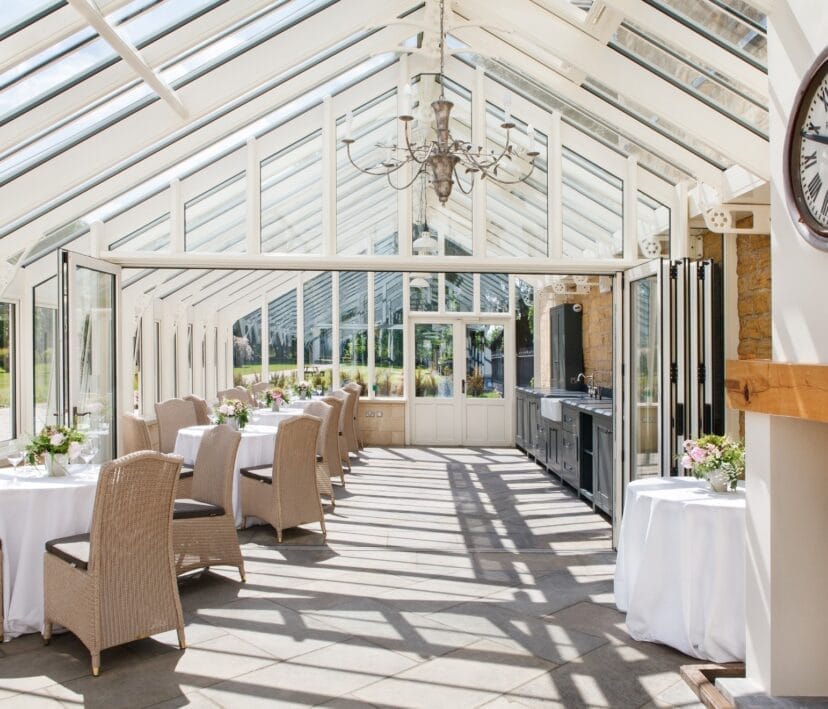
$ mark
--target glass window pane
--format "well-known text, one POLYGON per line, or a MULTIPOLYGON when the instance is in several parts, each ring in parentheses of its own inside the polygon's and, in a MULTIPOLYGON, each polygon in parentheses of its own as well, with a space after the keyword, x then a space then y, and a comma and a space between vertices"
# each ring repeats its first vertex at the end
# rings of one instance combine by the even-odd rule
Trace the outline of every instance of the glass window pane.
POLYGON ((297 309, 296 290, 292 289, 270 302, 268 307, 269 366, 270 378, 277 386, 286 387, 292 387, 296 380, 297 354, 297 309))
POLYGON ((142 320, 139 318, 135 328, 135 333, 132 338, 133 354, 133 394, 132 409, 133 413, 139 413, 141 409, 142 375, 142 320))
POLYGON ((445 307, 447 312, 469 312, 473 311, 473 274, 469 273, 445 273, 445 307))
POLYGON ((352 381, 361 385, 363 396, 367 395, 368 365, 368 272, 341 272, 339 276, 340 346, 340 382, 345 383, 352 381))
POLYGON ((658 201, 639 191, 637 202, 637 240, 638 258, 645 259, 657 258, 662 256, 669 257, 670 253, 670 228, 671 218, 670 209, 658 201))
POLYGON ((33 355, 34 385, 34 431, 39 432, 44 425, 57 423, 54 414, 57 410, 57 366, 58 356, 57 325, 58 309, 57 278, 53 277, 33 288, 33 355))
POLYGON ((451 398, 453 394, 453 326, 449 324, 419 324, 415 325, 415 396, 431 398, 451 398))
POLYGON ((563 253, 565 257, 580 258, 621 258, 623 254, 623 186, 622 180, 583 157, 564 147, 562 151, 562 193, 563 253))
POLYGON ((161 354, 161 345, 160 322, 154 320, 154 341, 153 345, 155 368, 154 372, 155 376, 155 398, 156 402, 162 401, 162 389, 161 385, 162 381, 161 376, 162 369, 161 365, 162 361, 161 354))
MULTIPOLYGON (((530 148, 528 125, 515 116, 510 121, 516 124, 508 133, 509 142, 515 147, 515 153, 512 160, 502 159, 495 178, 516 184, 502 184, 493 179, 487 181, 487 256, 547 257, 547 206, 548 202, 547 179, 547 136, 539 131, 534 131, 533 150, 540 152, 532 169, 526 155, 530 148), (524 181, 520 181, 525 175, 531 175, 524 181)), ((486 107, 487 135, 487 148, 496 156, 505 150, 507 131, 500 126, 504 120, 504 110, 487 102, 486 107)))
POLYGON ((491 273, 484 273, 480 275, 480 296, 479 311, 486 312, 505 313, 509 311, 509 278, 507 274, 491 273))
POLYGON ((185 208, 185 239, 187 251, 225 252, 229 251, 238 252, 244 249, 246 234, 246 181, 244 173, 239 173, 204 193, 186 203, 185 208))
POLYGON ((437 274, 429 273, 409 274, 410 302, 410 311, 415 312, 437 312, 439 303, 438 292, 438 278, 437 274))
POLYGON ((261 247, 263 252, 296 253, 322 253, 322 229, 320 204, 322 199, 321 131, 317 131, 310 136, 262 161, 261 166, 261 247))
POLYGON ((534 380, 534 288, 529 282, 515 278, 515 330, 517 363, 516 364, 516 386, 529 386, 534 380))
POLYGON ((233 323, 233 381, 234 385, 246 384, 252 381, 257 381, 261 374, 261 309, 257 309, 233 323))
MULTIPOLYGON (((399 254, 398 229, 397 191, 391 187, 385 175, 375 176, 362 173, 349 162, 346 146, 342 143, 347 127, 344 118, 338 122, 337 133, 337 252, 343 254, 399 254)), ((353 111, 353 144, 349 147, 354 163, 364 169, 374 169, 388 157, 389 149, 377 146, 397 143, 397 97, 394 89, 353 111)), ((397 185, 400 178, 399 174, 391 177, 397 185)))
POLYGON ((330 379, 332 359, 332 279, 330 271, 316 276, 304 284, 303 298, 305 379, 324 378, 324 384, 320 384, 326 391, 330 386, 330 379))
POLYGON ((504 327, 500 325, 475 324, 466 326, 466 396, 470 398, 502 398, 504 394, 504 327))
POLYGON ((0 35, 17 26, 25 23, 32 18, 41 14, 59 7, 64 4, 65 0, 5 0, 0 8, 0 35))
POLYGON ((633 415, 631 423, 633 447, 632 456, 632 480, 659 475, 659 443, 658 439, 660 342, 659 331, 660 327, 656 276, 651 276, 633 282, 630 289, 631 309, 631 363, 633 415))
POLYGON ((169 212, 112 243, 109 247, 111 251, 160 251, 169 249, 171 242, 171 224, 169 212))
POLYGON ((0 303, 0 440, 10 440, 16 438, 16 422, 15 413, 16 409, 15 392, 15 306, 9 303, 0 303))
POLYGON ((374 391, 377 396, 386 397, 402 397, 404 393, 403 358, 403 277, 402 273, 376 272, 374 278, 375 351, 374 355, 375 369, 374 391))

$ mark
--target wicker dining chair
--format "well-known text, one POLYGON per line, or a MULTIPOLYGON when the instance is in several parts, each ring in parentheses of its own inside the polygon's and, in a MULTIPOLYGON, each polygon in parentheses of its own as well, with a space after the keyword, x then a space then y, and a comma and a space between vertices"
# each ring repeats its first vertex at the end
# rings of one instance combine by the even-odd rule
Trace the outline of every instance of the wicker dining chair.
POLYGON ((191 394, 183 397, 184 400, 192 402, 195 410, 197 423, 199 425, 207 425, 211 424, 209 407, 205 399, 195 395, 191 394))
POLYGON ((252 392, 255 398, 256 395, 264 392, 271 388, 271 384, 268 382, 258 382, 252 385, 252 392))
POLYGON ((319 521, 324 541, 326 537, 324 515, 316 480, 315 468, 316 446, 321 420, 314 416, 302 414, 280 421, 277 433, 272 466, 261 466, 241 469, 240 488, 241 508, 245 527, 248 517, 252 516, 260 518, 273 526, 276 532, 278 542, 282 542, 283 530, 309 522, 319 521))
POLYGON ((4 612, 3 567, 3 560, 2 541, 0 538, 0 643, 4 642, 4 612))
POLYGON ((236 388, 234 388, 218 391, 217 396, 220 402, 232 399, 238 398, 238 392, 236 388))
POLYGON ((305 414, 318 417, 321 422, 316 444, 315 472, 319 494, 330 498, 332 507, 335 508, 336 503, 327 462, 332 447, 332 455, 339 460, 338 442, 335 434, 338 429, 338 420, 334 420, 334 408, 322 401, 311 401, 304 410, 305 414), (329 431, 333 432, 334 437, 329 442, 329 431))
POLYGON ((48 644, 54 624, 60 624, 75 634, 90 652, 93 676, 99 675, 101 650, 173 629, 177 630, 180 649, 186 647, 183 617, 176 578, 172 544, 172 515, 175 486, 181 462, 181 457, 146 451, 128 455, 103 464, 99 475, 90 533, 47 541, 44 559, 44 642, 48 644))
MULTIPOLYGON (((179 429, 184 427, 198 425, 198 421, 195 406, 192 401, 187 401, 183 399, 170 399, 155 405, 159 442, 158 451, 165 453, 174 453, 176 439, 179 429)), ((176 491, 176 498, 190 498, 192 494, 192 485, 193 467, 189 465, 182 466, 176 491)), ((125 453, 135 452, 125 448, 125 453)))
POLYGON ((345 464, 350 472, 351 468, 348 441, 346 434, 348 426, 348 403, 351 397, 348 393, 340 389, 331 392, 329 397, 338 399, 341 403, 338 430, 338 444, 340 456, 340 461, 345 464))
POLYGON ((123 414, 121 418, 123 438, 123 444, 124 454, 145 450, 156 450, 151 439, 150 431, 147 421, 141 417, 133 414, 123 414))
POLYGON ((345 476, 341 456, 339 452, 340 448, 339 442, 340 438, 340 434, 339 423, 342 417, 343 400, 332 395, 327 395, 320 400, 333 408, 333 412, 326 436, 328 440, 326 450, 325 458, 323 462, 327 465, 328 475, 330 479, 339 476, 343 488, 345 485, 345 476))
POLYGON ((357 448, 360 449, 364 448, 363 438, 362 438, 360 429, 359 420, 360 398, 362 395, 363 390, 362 385, 356 382, 347 382, 342 388, 347 392, 352 392, 356 394, 354 406, 353 417, 354 436, 357 443, 357 448))
POLYGON ((234 391, 237 392, 233 398, 235 398, 251 407, 256 407, 257 405, 255 398, 248 389, 244 386, 239 386, 235 387, 234 391))
POLYGON ((354 414, 358 401, 359 396, 357 392, 352 389, 346 389, 344 388, 340 391, 344 391, 347 397, 345 404, 345 416, 344 425, 345 437, 348 451, 358 456, 359 454, 359 446, 354 424, 354 414))
POLYGON ((173 547, 177 574, 197 569, 221 565, 236 566, 243 582, 245 579, 244 563, 235 526, 235 518, 233 508, 233 483, 236 457, 242 434, 226 425, 220 425, 204 433, 195 462, 191 499, 176 499, 173 510, 173 547))

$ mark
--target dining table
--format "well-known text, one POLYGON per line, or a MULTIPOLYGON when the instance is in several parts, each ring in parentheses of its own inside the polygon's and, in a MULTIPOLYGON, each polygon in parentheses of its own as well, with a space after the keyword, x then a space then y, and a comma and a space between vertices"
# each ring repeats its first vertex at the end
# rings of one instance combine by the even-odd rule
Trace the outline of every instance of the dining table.
MULTIPOLYGON (((241 438, 234 465, 233 486, 233 509, 236 527, 240 528, 243 524, 239 491, 239 481, 241 468, 272 464, 275 448, 278 425, 248 424, 241 432, 241 438)), ((173 452, 183 457, 185 465, 194 465, 204 432, 214 427, 210 425, 198 425, 181 428, 178 432, 173 452)), ((297 411, 294 415, 301 414, 297 411)))
POLYGON ((43 466, 21 466, 17 469, 7 468, 0 469, 0 537, 3 549, 3 581, 4 635, 7 640, 23 634, 42 631, 44 618, 43 574, 45 546, 46 542, 56 538, 90 532, 100 466, 96 464, 73 464, 68 466, 69 475, 61 477, 48 477, 43 466))
POLYGON ((626 489, 615 574, 615 599, 618 609, 625 612, 627 629, 633 639, 663 643, 694 657, 719 663, 745 660, 746 639, 745 602, 745 496, 743 488, 727 493, 712 492, 707 482, 685 477, 643 479, 631 482, 626 489))
POLYGON ((277 426, 280 422, 297 415, 301 414, 303 410, 297 409, 289 409, 284 406, 278 411, 274 411, 268 408, 254 409, 250 411, 249 415, 251 423, 256 425, 277 426))

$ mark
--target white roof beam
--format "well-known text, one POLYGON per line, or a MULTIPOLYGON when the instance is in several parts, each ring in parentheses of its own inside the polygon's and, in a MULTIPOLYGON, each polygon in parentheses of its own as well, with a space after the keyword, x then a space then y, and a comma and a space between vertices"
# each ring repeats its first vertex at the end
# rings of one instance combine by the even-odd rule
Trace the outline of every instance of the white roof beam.
POLYGON ((734 56, 731 52, 700 34, 688 30, 664 13, 639 0, 603 0, 604 3, 611 6, 643 29, 681 48, 722 74, 729 76, 762 97, 768 98, 768 83, 767 74, 748 63, 734 56))
POLYGON ((592 93, 569 81, 562 75, 531 56, 515 50, 504 41, 487 32, 477 29, 467 29, 458 33, 459 38, 476 49, 480 49, 495 58, 502 58, 514 67, 548 88, 550 92, 558 95, 564 100, 583 109, 588 114, 599 118, 610 127, 616 126, 618 131, 647 150, 647 145, 662 155, 669 156, 671 160, 689 175, 699 176, 711 184, 720 184, 722 172, 716 167, 668 137, 654 130, 645 123, 609 104, 592 93))
MULTIPOLYGON (((767 141, 739 125, 682 90, 674 86, 581 31, 531 3, 510 4, 507 12, 498 0, 456 0, 457 7, 463 14, 483 24, 502 25, 520 28, 520 33, 533 43, 543 46, 554 36, 556 54, 563 60, 621 92, 640 104, 659 107, 659 113, 678 126, 714 147, 721 153, 765 179, 769 179, 768 145, 767 141)), ((512 33, 509 40, 520 47, 520 37, 512 33)))
POLYGON ((135 47, 120 35, 117 31, 107 20, 92 0, 67 0, 72 6, 122 58, 156 93, 160 97, 182 118, 188 118, 188 112, 180 98, 176 93, 159 74, 150 67, 135 47))

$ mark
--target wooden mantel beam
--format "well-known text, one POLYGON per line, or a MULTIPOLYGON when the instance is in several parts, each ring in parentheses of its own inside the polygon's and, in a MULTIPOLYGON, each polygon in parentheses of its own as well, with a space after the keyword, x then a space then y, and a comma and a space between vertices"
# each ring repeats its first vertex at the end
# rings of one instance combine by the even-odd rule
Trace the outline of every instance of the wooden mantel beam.
POLYGON ((728 360, 726 365, 725 392, 728 406, 739 410, 828 422, 828 365, 816 364, 796 364, 775 362, 768 360, 728 360))

